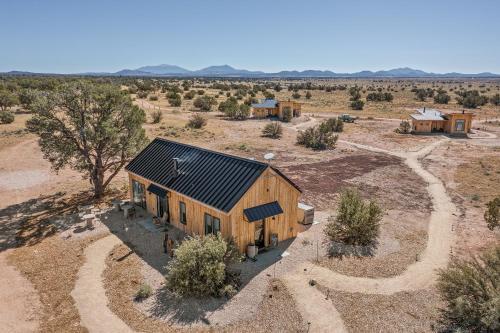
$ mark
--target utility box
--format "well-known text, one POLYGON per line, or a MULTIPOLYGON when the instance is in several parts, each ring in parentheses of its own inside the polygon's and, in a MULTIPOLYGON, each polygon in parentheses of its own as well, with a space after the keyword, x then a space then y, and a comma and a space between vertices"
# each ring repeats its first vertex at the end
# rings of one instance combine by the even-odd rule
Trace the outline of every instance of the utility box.
POLYGON ((312 224, 314 219, 314 207, 299 202, 298 205, 298 221, 299 223, 309 225, 307 224, 312 224))

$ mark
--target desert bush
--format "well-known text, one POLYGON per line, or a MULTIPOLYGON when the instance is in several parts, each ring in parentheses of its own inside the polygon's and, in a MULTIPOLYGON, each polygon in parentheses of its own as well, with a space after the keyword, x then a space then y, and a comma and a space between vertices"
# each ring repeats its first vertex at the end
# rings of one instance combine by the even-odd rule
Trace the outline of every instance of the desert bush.
POLYGON ((385 101, 390 102, 393 100, 393 96, 391 93, 387 92, 382 92, 378 91, 380 92, 374 92, 370 93, 366 96, 366 100, 368 101, 381 102, 385 101))
POLYGON ((160 123, 163 117, 163 115, 161 111, 160 110, 156 110, 151 113, 152 121, 152 123, 155 124, 160 123))
POLYGON ((327 126, 328 130, 332 132, 342 132, 343 130, 344 124, 341 118, 329 118, 328 120, 324 121, 325 126, 327 126))
POLYGON ((500 309, 500 245, 497 246, 470 260, 453 259, 447 268, 439 272, 437 287, 445 306, 441 311, 441 323, 445 325, 449 331, 458 332, 500 332, 500 323, 499 319, 500 309))
POLYGON ((205 93, 205 91, 201 89, 197 91, 197 94, 200 95, 204 95, 205 93))
POLYGON ((466 108, 477 108, 478 106, 482 106, 488 102, 488 98, 486 96, 480 95, 480 93, 476 90, 470 90, 466 91, 459 91, 455 92, 458 96, 456 99, 458 103, 466 108))
POLYGON ((409 121, 407 120, 402 120, 400 123, 399 127, 396 130, 397 133, 403 134, 407 134, 411 133, 411 125, 409 121))
POLYGON ((199 129, 203 127, 207 124, 207 120, 201 114, 197 113, 195 113, 190 117, 186 126, 190 128, 192 128, 199 129))
POLYGON ((364 102, 361 100, 353 100, 350 105, 353 110, 362 110, 364 106, 364 102))
POLYGON ((492 230, 496 228, 500 227, 500 196, 499 196, 489 201, 486 205, 487 209, 484 214, 484 218, 486 222, 489 229, 492 230))
POLYGON ((137 97, 142 98, 140 99, 144 99, 147 98, 148 94, 148 92, 146 91, 138 91, 137 93, 137 97))
POLYGON ((263 94, 266 99, 274 99, 275 97, 276 96, 272 93, 266 90, 267 91, 263 91, 263 94))
POLYGON ((135 295, 135 299, 139 301, 142 300, 143 300, 151 296, 152 294, 152 289, 150 285, 145 283, 143 283, 138 290, 135 295))
POLYGON ((444 90, 440 89, 439 89, 434 97, 434 103, 439 104, 448 104, 451 98, 450 97, 444 90))
POLYGON ((193 105, 201 110, 206 112, 211 111, 212 107, 216 105, 217 101, 212 97, 208 96, 200 96, 202 97, 198 97, 194 100, 193 105))
POLYGON ((184 99, 191 100, 196 96, 196 92, 193 90, 189 91, 184 94, 184 99))
POLYGON ((496 94, 489 99, 490 103, 496 106, 500 106, 500 94, 496 93, 498 94, 496 94))
POLYGON ((272 122, 270 123, 265 125, 265 126, 262 131, 262 136, 271 138, 276 139, 281 137, 282 135, 282 125, 278 122, 272 122))
POLYGON ((0 90, 0 110, 5 111, 13 106, 14 106, 19 103, 19 101, 16 94, 7 90, 0 90))
POLYGON ((297 144, 310 148, 317 150, 334 149, 339 136, 332 132, 327 130, 326 126, 316 125, 317 126, 310 127, 303 131, 299 131, 297 135, 297 144))
POLYGON ((228 270, 228 265, 239 260, 240 257, 236 248, 232 241, 225 241, 220 234, 216 235, 209 235, 202 238, 198 236, 188 238, 175 250, 174 257, 167 266, 166 285, 173 292, 182 296, 193 296, 198 297, 213 296, 217 297, 224 296, 231 296, 239 285, 238 277, 232 274, 228 270))
POLYGON ((307 99, 311 99, 312 95, 310 91, 307 91, 305 97, 307 99))
POLYGON ((341 193, 337 211, 337 216, 334 218, 330 218, 328 223, 325 228, 325 236, 332 242, 341 243, 345 245, 356 246, 362 247, 368 251, 363 254, 371 254, 371 250, 377 246, 377 238, 379 234, 380 224, 383 214, 382 208, 374 201, 364 202, 359 192, 352 189, 346 189, 341 193))
POLYGON ((301 93, 295 92, 292 94, 292 98, 296 99, 300 99, 301 95, 299 94, 301 93))
POLYGON ((293 116, 293 112, 291 108, 289 107, 285 107, 284 109, 283 107, 283 111, 282 120, 284 122, 290 122, 292 120, 293 116))
POLYGON ((354 86, 349 88, 349 93, 351 97, 350 96, 350 101, 356 101, 360 100, 361 97, 360 90, 361 92, 361 88, 357 86, 354 86))
POLYGON ((37 92, 31 89, 22 89, 18 94, 18 98, 19 102, 25 111, 30 109, 32 103, 36 100, 37 96, 37 92))
POLYGON ((150 97, 149 95, 149 100, 152 101, 158 101, 158 96, 156 95, 151 95, 150 97))
POLYGON ((169 93, 167 96, 170 106, 175 107, 180 107, 182 104, 182 99, 180 94, 176 93, 169 93))
POLYGON ((13 113, 9 111, 0 111, 0 124, 9 124, 13 122, 14 122, 15 118, 14 113, 13 113))

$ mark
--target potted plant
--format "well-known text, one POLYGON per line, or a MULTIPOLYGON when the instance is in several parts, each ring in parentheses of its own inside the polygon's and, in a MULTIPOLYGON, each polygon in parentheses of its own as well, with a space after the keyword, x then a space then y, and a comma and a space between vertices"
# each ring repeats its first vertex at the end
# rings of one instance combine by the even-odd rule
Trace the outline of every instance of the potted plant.
POLYGON ((247 255, 248 257, 253 259, 258 253, 258 248, 254 243, 250 243, 247 247, 247 255))

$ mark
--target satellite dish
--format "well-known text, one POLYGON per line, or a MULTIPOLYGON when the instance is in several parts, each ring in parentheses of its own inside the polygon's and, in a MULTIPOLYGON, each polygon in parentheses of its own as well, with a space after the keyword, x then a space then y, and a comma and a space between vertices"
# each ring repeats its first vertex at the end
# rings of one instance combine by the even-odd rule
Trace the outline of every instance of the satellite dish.
POLYGON ((272 160, 274 158, 275 154, 273 153, 268 153, 264 155, 264 159, 267 160, 272 160))

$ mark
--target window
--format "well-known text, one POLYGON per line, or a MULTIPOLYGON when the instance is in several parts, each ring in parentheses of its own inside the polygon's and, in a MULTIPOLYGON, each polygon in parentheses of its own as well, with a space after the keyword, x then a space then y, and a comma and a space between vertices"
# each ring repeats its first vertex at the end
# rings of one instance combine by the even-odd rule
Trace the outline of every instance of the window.
POLYGON ((212 216, 206 213, 204 214, 205 226, 205 235, 212 234, 216 235, 216 234, 220 232, 220 219, 212 216))
POLYGON ((455 125, 455 129, 460 132, 464 131, 465 127, 465 120, 456 120, 455 125))
POLYGON ((184 202, 179 202, 179 209, 180 223, 185 224, 187 224, 187 218, 186 211, 186 207, 184 202))
POLYGON ((132 180, 132 184, 133 192, 132 191, 133 197, 133 202, 137 205, 143 208, 146 208, 145 185, 135 180, 132 180))

